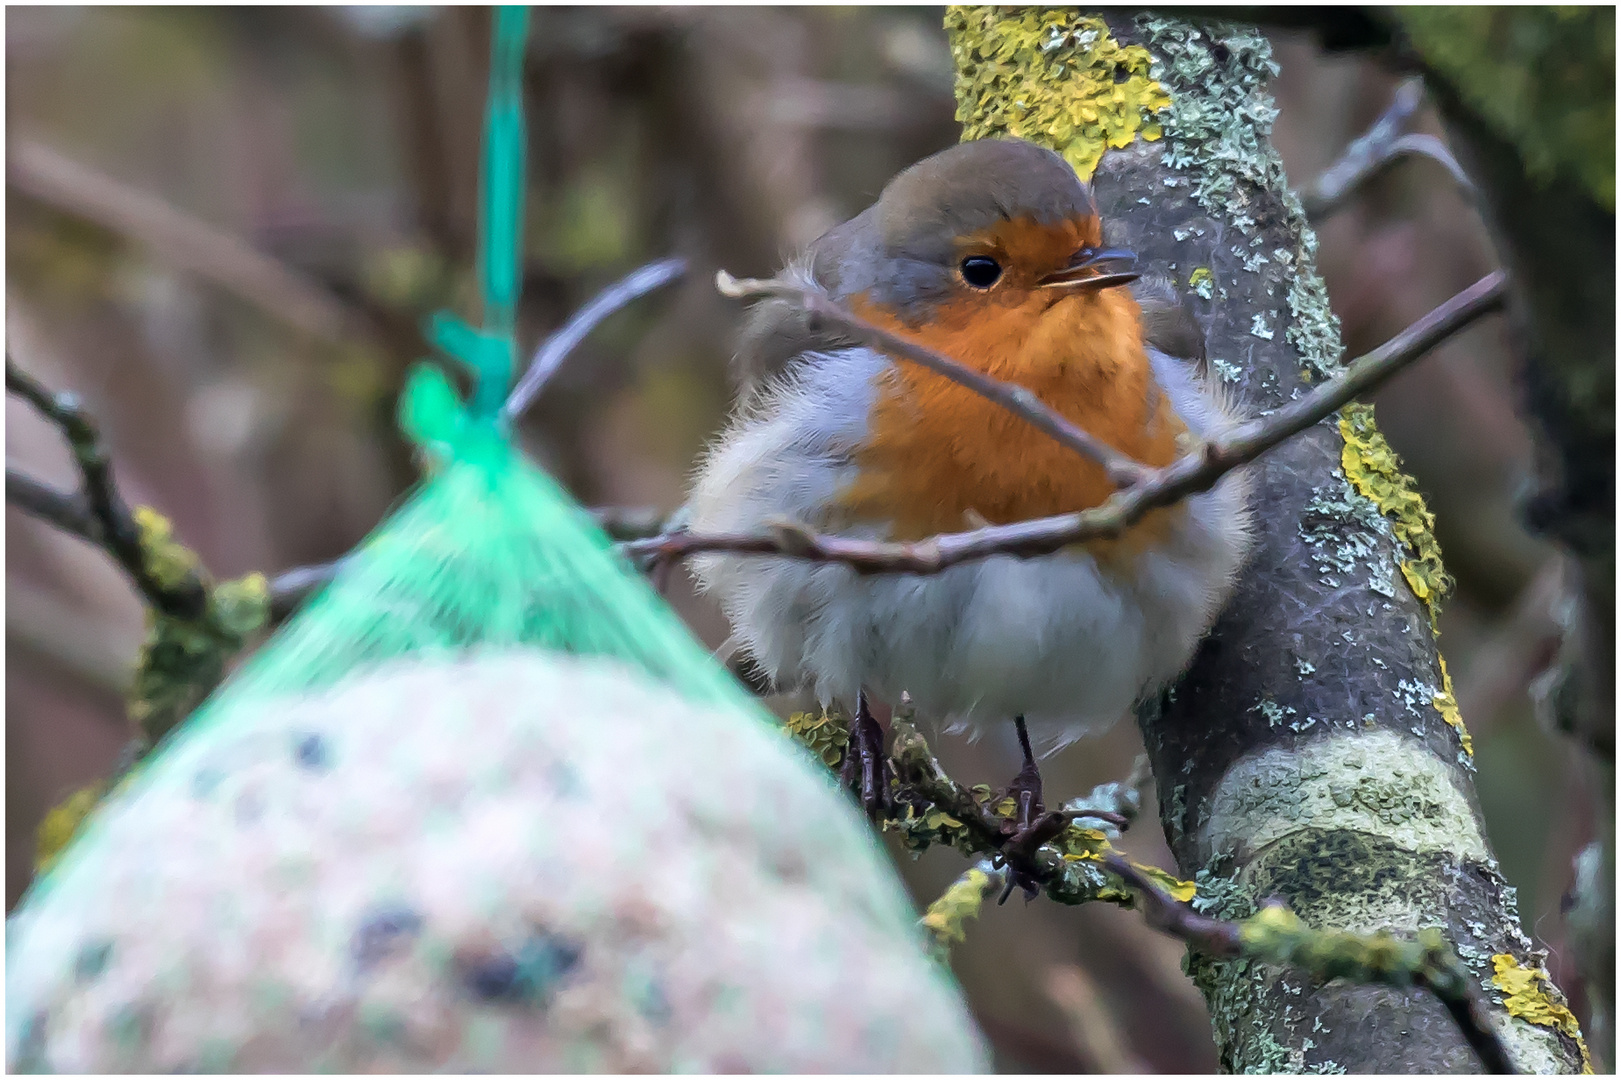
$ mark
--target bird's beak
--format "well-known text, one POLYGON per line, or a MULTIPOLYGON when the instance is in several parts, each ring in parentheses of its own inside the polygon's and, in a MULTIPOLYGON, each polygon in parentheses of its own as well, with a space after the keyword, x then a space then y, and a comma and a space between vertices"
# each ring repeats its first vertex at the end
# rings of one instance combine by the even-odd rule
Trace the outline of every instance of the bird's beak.
POLYGON ((1099 264, 1119 262, 1135 263, 1136 257, 1133 252, 1123 249, 1099 249, 1091 252, 1062 270, 1046 276, 1037 282, 1041 287, 1096 291, 1128 284, 1138 279, 1140 274, 1129 271, 1105 273, 1094 273, 1099 264))

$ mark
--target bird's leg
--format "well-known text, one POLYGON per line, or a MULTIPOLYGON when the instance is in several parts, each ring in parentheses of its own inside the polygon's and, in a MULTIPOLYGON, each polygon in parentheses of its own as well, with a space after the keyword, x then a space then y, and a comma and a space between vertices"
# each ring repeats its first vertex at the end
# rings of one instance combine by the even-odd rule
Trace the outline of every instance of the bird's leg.
POLYGON ((869 709, 865 692, 861 690, 858 694, 856 713, 851 725, 850 737, 841 771, 841 779, 845 785, 855 790, 870 821, 876 822, 883 811, 891 808, 892 804, 885 767, 884 731, 869 709))
POLYGON ((1002 826, 1013 830, 1000 849, 1010 871, 1007 886, 997 903, 1004 903, 1015 886, 1021 888, 1028 901, 1039 891, 1039 879, 1034 857, 1037 849, 1063 831, 1069 821, 1064 815, 1046 812, 1042 797, 1043 791, 1042 779, 1029 737, 1025 719, 1022 715, 1014 718, 1023 757, 1023 765, 1005 794, 1014 798, 1016 807, 1015 821, 1002 826))
POLYGON ((1028 734, 1025 718, 1020 714, 1014 721, 1023 757, 1023 764, 1008 791, 1016 800, 1018 826, 1021 831, 1028 829, 1044 812, 1042 779, 1028 734))

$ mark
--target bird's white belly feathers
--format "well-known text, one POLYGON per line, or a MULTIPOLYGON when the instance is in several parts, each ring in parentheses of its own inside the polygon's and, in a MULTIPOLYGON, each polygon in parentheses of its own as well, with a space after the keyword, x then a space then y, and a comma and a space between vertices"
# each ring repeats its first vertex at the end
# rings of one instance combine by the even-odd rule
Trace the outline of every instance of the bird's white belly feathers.
MULTIPOLYGON (((1227 595, 1248 547, 1247 483, 1236 473, 1211 491, 1190 498, 1166 540, 1110 573, 1082 550, 1026 559, 1002 556, 960 564, 934 575, 859 575, 846 566, 787 559, 709 555, 691 561, 702 588, 719 600, 738 638, 771 676, 785 686, 809 686, 823 702, 853 703, 859 688, 892 703, 907 691, 924 715, 974 729, 1023 714, 1036 744, 1049 751, 1124 717, 1140 698, 1178 676, 1227 595)), ((764 393, 702 460, 689 506, 695 532, 748 531, 776 518, 827 528, 837 493, 854 478, 853 453, 863 437, 877 377, 889 361, 868 349, 814 356, 764 393)), ((1222 404, 1206 394, 1181 362, 1152 352, 1156 377, 1189 427, 1201 433, 1227 419, 1222 404)), ((881 528, 839 528, 843 534, 880 538, 881 528)))

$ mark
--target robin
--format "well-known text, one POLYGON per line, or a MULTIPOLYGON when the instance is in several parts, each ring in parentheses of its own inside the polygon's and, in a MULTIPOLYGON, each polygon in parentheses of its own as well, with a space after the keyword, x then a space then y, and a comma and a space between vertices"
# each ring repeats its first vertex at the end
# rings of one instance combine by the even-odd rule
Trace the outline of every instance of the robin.
MULTIPOLYGON (((1014 721, 1025 762, 1012 787, 1023 828, 1043 811, 1037 757, 1110 725, 1178 677, 1227 596, 1249 546, 1248 480, 1236 472, 1210 490, 1148 515, 1125 533, 1039 557, 998 556, 957 565, 937 574, 861 574, 837 564, 712 554, 691 561, 701 588, 718 598, 738 641, 778 687, 811 689, 821 702, 849 708, 863 800, 872 815, 888 801, 873 701, 895 704, 905 692, 921 714, 974 733, 1014 721)), ((839 302, 864 319, 999 379, 1020 384, 1089 433, 1147 466, 1166 466, 1188 443, 1237 419, 1219 392, 1202 378, 1203 334, 1165 283, 1142 283, 1133 297, 1132 253, 1105 247, 1093 195, 1060 156, 1022 140, 961 143, 897 174, 872 207, 822 236, 782 274, 839 302)), ((1097 507, 1115 491, 1102 467, 966 388, 817 325, 788 300, 756 304, 744 329, 734 368, 740 390, 734 418, 699 463, 689 504, 693 531, 732 532, 786 519, 847 536, 903 540, 1097 507)))

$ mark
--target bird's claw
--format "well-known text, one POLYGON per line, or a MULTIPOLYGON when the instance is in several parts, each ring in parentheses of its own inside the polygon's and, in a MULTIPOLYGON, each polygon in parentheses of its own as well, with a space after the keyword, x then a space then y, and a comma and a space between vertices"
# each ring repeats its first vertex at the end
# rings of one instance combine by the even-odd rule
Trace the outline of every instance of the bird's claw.
POLYGON ((1036 854, 1043 845, 1056 838, 1068 827, 1069 819, 1064 813, 1043 811, 1027 824, 1015 826, 1000 848, 1000 854, 1008 869, 1008 885, 997 902, 1003 904, 1016 886, 1022 889, 1028 902, 1038 894, 1044 873, 1036 861, 1036 854))

